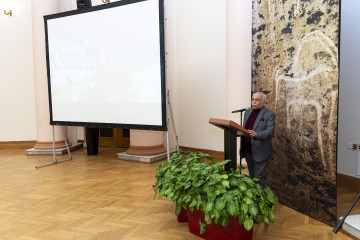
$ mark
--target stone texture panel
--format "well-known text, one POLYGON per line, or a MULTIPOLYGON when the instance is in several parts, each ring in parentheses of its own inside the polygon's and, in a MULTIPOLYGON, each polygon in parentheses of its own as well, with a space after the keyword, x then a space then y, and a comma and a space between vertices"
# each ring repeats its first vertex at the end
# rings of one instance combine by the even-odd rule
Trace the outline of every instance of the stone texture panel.
POLYGON ((335 225, 336 221, 336 149, 337 127, 338 81, 339 0, 321 0, 317 1, 305 0, 253 0, 253 43, 252 47, 253 61, 253 90, 268 92, 268 108, 274 111, 277 116, 274 141, 275 160, 270 163, 268 169, 268 174, 270 185, 282 203, 330 225, 335 225))

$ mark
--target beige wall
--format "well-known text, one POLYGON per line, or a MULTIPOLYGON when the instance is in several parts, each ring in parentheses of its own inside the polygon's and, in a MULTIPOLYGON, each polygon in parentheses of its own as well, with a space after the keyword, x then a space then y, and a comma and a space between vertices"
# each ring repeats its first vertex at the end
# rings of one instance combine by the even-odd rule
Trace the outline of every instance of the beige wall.
POLYGON ((167 57, 167 79, 174 111, 176 128, 179 138, 179 144, 183 146, 223 151, 223 131, 213 126, 208 123, 210 117, 229 119, 240 123, 240 113, 232 114, 231 111, 250 105, 251 61, 251 2, 232 0, 225 1, 219 0, 194 0, 172 1, 167 2, 167 29, 166 33, 167 57))
POLYGON ((226 2, 222 0, 184 0, 180 1, 173 1, 173 9, 172 14, 167 14, 167 18, 173 18, 173 45, 172 52, 168 52, 168 55, 173 58, 173 78, 169 78, 170 84, 175 90, 172 94, 174 99, 173 104, 176 126, 179 137, 179 144, 183 146, 208 149, 221 150, 223 141, 221 136, 222 132, 208 123, 210 117, 222 118, 226 118, 226 2))
MULTIPOLYGON (((240 124, 240 113, 230 113, 234 110, 250 107, 251 103, 251 40, 252 36, 251 33, 252 5, 251 1, 227 0, 227 53, 227 64, 226 68, 227 78, 227 87, 226 91, 227 105, 226 110, 227 118, 240 124)), ((237 151, 239 151, 240 145, 240 141, 238 140, 238 144, 237 151)))
POLYGON ((251 103, 251 26, 251 20, 252 16, 251 7, 251 1, 227 0, 227 53, 227 59, 226 57, 227 64, 226 68, 227 76, 227 118, 234 121, 239 122, 240 120, 240 113, 230 113, 234 110, 250 107, 251 103))
POLYGON ((1 35, 0 42, 0 107, 1 111, 0 118, 0 141, 19 141, 36 140, 37 136, 36 129, 36 118, 35 105, 34 84, 33 61, 32 38, 31 1, 27 0, 10 1, 0 0, 0 31, 1 35), (8 17, 3 12, 8 3, 13 5, 13 16, 8 17))
POLYGON ((357 0, 352 0, 348 1, 342 1, 341 6, 340 57, 341 60, 340 65, 339 90, 339 101, 338 124, 337 172, 340 173, 355 177, 360 178, 360 150, 351 150, 352 144, 360 144, 360 129, 357 124, 360 120, 360 114, 357 100, 355 100, 359 93, 360 85, 359 77, 360 73, 358 60, 360 57, 360 51, 358 47, 360 39, 360 16, 357 10, 360 6, 360 2, 357 0))

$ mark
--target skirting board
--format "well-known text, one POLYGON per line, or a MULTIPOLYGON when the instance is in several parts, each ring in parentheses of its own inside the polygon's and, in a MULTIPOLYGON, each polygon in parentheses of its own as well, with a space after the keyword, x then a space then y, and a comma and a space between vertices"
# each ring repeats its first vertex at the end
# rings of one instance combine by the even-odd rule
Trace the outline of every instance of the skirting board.
MULTIPOLYGON (((130 155, 125 152, 123 152, 117 154, 119 159, 132 161, 139 162, 151 163, 162 160, 167 158, 167 152, 155 155, 130 155)), ((175 150, 171 151, 170 152, 170 156, 177 151, 175 150)))
MULTIPOLYGON (((46 155, 53 154, 53 149, 38 149, 32 148, 26 150, 28 156, 29 155, 46 155)), ((71 151, 74 151, 83 147, 83 143, 78 143, 69 147, 70 152, 71 151)), ((59 149, 55 149, 55 154, 58 155, 66 154, 67 153, 67 149, 65 148, 57 148, 59 149)))

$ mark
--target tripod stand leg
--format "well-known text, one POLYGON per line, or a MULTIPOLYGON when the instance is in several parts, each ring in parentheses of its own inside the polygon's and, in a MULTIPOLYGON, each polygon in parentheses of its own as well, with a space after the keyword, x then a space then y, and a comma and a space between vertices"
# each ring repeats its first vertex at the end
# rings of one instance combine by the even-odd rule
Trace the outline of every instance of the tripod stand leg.
POLYGON ((167 146, 167 161, 171 160, 170 159, 170 154, 169 139, 169 131, 166 132, 167 146))
POLYGON ((62 133, 65 140, 65 144, 68 152, 69 158, 59 161, 58 162, 56 158, 55 145, 55 134, 54 125, 52 125, 53 141, 53 161, 50 163, 38 166, 36 166, 36 169, 52 165, 59 163, 60 163, 71 160, 72 159, 71 155, 67 142, 67 140, 64 133, 64 129, 62 127, 62 133))
POLYGON ((337 233, 340 228, 348 215, 352 209, 353 208, 360 197, 360 192, 350 207, 347 211, 346 213, 340 221, 335 227, 333 231, 335 233, 337 233))
MULTIPOLYGON (((172 107, 170 99, 170 92, 168 89, 168 93, 167 95, 168 99, 168 103, 169 111, 171 116, 170 117, 174 132, 175 136, 176 146, 177 153, 181 153, 180 152, 178 141, 178 136, 176 130, 175 124, 173 110, 172 112, 172 107)), ((169 124, 169 119, 168 122, 169 124)))

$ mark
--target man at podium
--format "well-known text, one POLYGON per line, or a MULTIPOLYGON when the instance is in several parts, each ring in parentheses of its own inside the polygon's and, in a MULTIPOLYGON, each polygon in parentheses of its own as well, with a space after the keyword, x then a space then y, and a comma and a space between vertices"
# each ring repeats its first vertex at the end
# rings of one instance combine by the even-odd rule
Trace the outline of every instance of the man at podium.
POLYGON ((265 169, 269 162, 269 161, 273 159, 272 138, 274 136, 275 118, 275 113, 265 108, 266 100, 266 95, 260 91, 253 94, 251 102, 252 108, 244 113, 244 127, 249 130, 250 137, 241 136, 241 144, 240 157, 245 158, 248 166, 250 177, 259 179, 259 183, 262 187, 266 187, 268 184, 265 174, 265 169))

